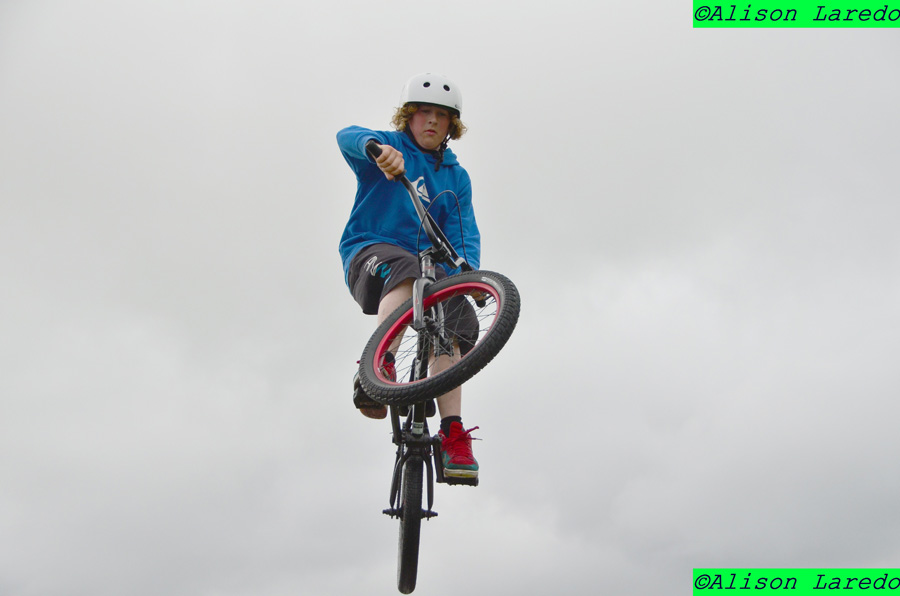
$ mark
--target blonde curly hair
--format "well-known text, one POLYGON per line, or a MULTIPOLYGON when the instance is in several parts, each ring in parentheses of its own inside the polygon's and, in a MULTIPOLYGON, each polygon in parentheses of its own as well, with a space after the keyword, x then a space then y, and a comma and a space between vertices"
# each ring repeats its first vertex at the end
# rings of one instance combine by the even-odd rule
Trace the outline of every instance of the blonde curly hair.
MULTIPOLYGON (((408 103, 405 105, 397 108, 392 119, 392 124, 396 130, 403 132, 407 129, 409 120, 414 113, 418 110, 419 104, 415 103, 408 103)), ((451 115, 451 121, 448 130, 448 135, 451 140, 458 140, 465 134, 467 128, 460 119, 458 113, 454 110, 447 108, 451 115)))

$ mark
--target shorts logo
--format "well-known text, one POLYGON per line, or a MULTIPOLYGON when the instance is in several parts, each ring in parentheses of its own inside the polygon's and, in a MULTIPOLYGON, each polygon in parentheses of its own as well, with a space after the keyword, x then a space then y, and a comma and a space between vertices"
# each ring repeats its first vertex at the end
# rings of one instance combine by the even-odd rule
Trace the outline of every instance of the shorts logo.
POLYGON ((372 256, 364 265, 364 270, 374 277, 379 277, 386 279, 390 274, 391 269, 389 264, 385 263, 378 264, 378 256, 372 256))

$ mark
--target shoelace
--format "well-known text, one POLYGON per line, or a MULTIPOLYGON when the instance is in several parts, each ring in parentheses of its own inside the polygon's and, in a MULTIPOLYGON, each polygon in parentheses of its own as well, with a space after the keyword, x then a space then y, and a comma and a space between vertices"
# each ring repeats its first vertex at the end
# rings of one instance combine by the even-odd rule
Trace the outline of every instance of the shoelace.
POLYGON ((461 432, 453 437, 447 436, 442 446, 445 451, 449 452, 453 455, 462 455, 468 457, 473 457, 471 449, 471 440, 481 440, 471 436, 471 432, 480 428, 477 426, 461 432))

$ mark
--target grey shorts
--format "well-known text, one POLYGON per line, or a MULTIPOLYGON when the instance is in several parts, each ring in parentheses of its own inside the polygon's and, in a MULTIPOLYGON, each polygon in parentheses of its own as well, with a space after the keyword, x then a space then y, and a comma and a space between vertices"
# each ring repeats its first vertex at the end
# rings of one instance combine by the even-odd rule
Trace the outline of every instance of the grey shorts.
MULTIPOLYGON (((365 314, 372 315, 377 314, 380 302, 385 295, 406 279, 414 279, 420 276, 419 260, 416 256, 395 245, 380 243, 363 247, 352 260, 348 272, 348 284, 352 295, 365 314)), ((434 268, 437 280, 447 276, 444 270, 439 266, 434 268)))
MULTIPOLYGON (((420 276, 419 260, 416 256, 399 247, 388 244, 375 244, 363 248, 351 261, 348 274, 348 284, 352 295, 365 314, 377 315, 380 302, 385 295, 402 282, 408 279, 414 279, 420 276)), ((466 354, 478 340, 479 332, 479 323, 474 309, 464 297, 453 297, 447 305, 448 319, 448 330, 461 347, 462 354, 466 354)), ((448 276, 441 266, 435 266, 435 276, 438 281, 448 276)))

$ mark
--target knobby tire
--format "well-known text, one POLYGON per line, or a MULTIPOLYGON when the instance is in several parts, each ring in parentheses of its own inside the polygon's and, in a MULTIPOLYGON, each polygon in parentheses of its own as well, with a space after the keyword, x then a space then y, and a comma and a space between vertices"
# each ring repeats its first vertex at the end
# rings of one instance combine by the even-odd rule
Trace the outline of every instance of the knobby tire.
POLYGON ((403 595, 412 593, 416 585, 422 511, 423 477, 423 461, 420 457, 412 456, 406 461, 402 472, 400 528, 398 550, 398 569, 397 573, 398 589, 403 595))
POLYGON ((472 271, 447 277, 429 286, 424 297, 426 312, 433 314, 439 304, 444 312, 447 323, 443 329, 459 352, 458 345, 465 344, 470 350, 444 370, 431 374, 424 379, 412 380, 412 371, 416 354, 417 337, 411 326, 413 318, 413 300, 409 300, 396 309, 379 327, 368 342, 360 361, 359 378, 365 393, 377 401, 389 405, 408 405, 442 395, 464 383, 480 371, 499 353, 510 337, 517 323, 520 309, 520 298, 517 288, 509 279, 498 273, 487 271, 472 271), (396 357, 396 381, 385 374, 382 366, 387 351, 396 357), (476 330, 475 336, 469 333, 470 328, 476 330))

